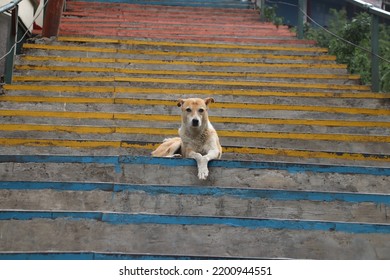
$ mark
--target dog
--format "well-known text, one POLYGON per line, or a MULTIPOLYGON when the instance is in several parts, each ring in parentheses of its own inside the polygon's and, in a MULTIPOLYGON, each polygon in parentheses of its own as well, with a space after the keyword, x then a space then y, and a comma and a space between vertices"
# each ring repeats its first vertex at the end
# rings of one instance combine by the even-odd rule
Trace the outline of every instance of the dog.
POLYGON ((208 110, 209 104, 215 102, 213 98, 209 97, 204 99, 198 98, 179 99, 177 105, 182 110, 181 126, 179 129, 179 137, 165 139, 161 145, 156 150, 152 152, 152 156, 159 157, 172 157, 180 155, 185 158, 192 158, 196 160, 198 169, 198 178, 201 180, 206 180, 209 174, 208 162, 214 159, 220 159, 222 155, 222 148, 216 131, 210 122, 208 116, 208 110))

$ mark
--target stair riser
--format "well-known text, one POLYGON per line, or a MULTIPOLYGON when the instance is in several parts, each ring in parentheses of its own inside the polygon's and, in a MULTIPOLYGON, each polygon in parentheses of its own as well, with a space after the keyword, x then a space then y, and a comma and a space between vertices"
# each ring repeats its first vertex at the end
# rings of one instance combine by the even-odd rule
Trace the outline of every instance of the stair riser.
MULTIPOLYGON (((57 91, 48 90, 42 91, 47 87, 43 86, 40 92, 39 87, 32 85, 38 89, 24 90, 16 90, 8 91, 10 96, 18 96, 19 100, 3 97, 1 104, 8 104, 9 109, 16 108, 22 109, 35 101, 34 97, 47 97, 47 100, 40 99, 42 107, 47 103, 53 106, 57 106, 57 103, 67 103, 66 111, 77 111, 71 107, 81 103, 89 103, 87 99, 96 100, 95 106, 101 107, 105 106, 108 108, 103 108, 98 112, 117 112, 128 111, 130 106, 134 113, 143 115, 142 108, 146 111, 154 110, 155 114, 173 115, 180 116, 180 109, 176 107, 177 100, 184 98, 196 97, 201 98, 213 97, 217 103, 210 105, 209 116, 222 117, 226 116, 241 117, 247 116, 254 117, 258 114, 272 113, 275 109, 280 109, 277 111, 293 111, 299 116, 299 111, 316 112, 321 112, 325 115, 317 117, 324 119, 337 119, 339 116, 341 120, 356 119, 369 120, 369 116, 382 115, 383 121, 387 121, 387 115, 381 112, 387 108, 386 101, 380 99, 348 98, 326 98, 316 97, 317 93, 306 92, 307 95, 313 97, 294 97, 295 94, 305 94, 305 92, 294 92, 290 93, 273 91, 268 92, 263 92, 265 96, 261 96, 262 92, 257 96, 253 96, 245 95, 245 91, 241 91, 243 95, 236 95, 218 94, 222 91, 207 90, 203 92, 181 90, 179 89, 169 89, 158 91, 148 92, 149 88, 145 88, 145 92, 142 92, 142 87, 136 90, 140 92, 132 93, 130 87, 128 92, 115 92, 114 88, 106 87, 102 87, 95 91, 92 89, 88 92, 77 92, 71 91, 65 86, 59 86, 57 91), (230 103, 243 104, 241 112, 239 112, 235 109, 220 109, 221 103, 230 103), (153 108, 149 108, 148 100, 163 100, 159 103, 168 102, 172 104, 170 111, 168 105, 162 106, 157 103, 153 108), (129 105, 120 104, 116 104, 114 111, 108 110, 111 105, 103 104, 115 99, 118 102, 124 103, 128 101, 129 105), (132 100, 145 100, 145 106, 131 106, 132 100), (259 110, 254 110, 249 108, 245 108, 245 104, 258 104, 259 110), (355 108, 360 108, 365 109, 372 109, 359 115, 355 108), (57 97, 62 99, 52 99, 57 97), (377 114, 374 109, 378 109, 377 114), (340 116, 336 114, 345 114, 340 116), (269 104, 269 108, 265 107, 269 104)), ((284 114, 279 116, 287 116, 291 114, 284 112, 284 114)), ((6 106, 2 106, 4 111, 8 108, 6 106)), ((250 94, 255 93, 251 91, 246 91, 250 94)), ((77 90, 77 85, 72 88, 77 90)), ((306 115, 309 120, 311 115, 306 115)))
MULTIPOLYGON (((355 111, 350 110, 343 108, 331 107, 338 109, 339 113, 326 112, 328 107, 317 107, 319 108, 306 107, 299 108, 292 106, 284 105, 272 108, 270 104, 270 109, 259 110, 241 109, 222 109, 214 108, 210 109, 210 120, 213 116, 218 117, 232 117, 267 118, 308 119, 338 119, 345 120, 389 122, 390 117, 385 115, 381 115, 382 111, 368 110, 367 114, 357 115, 355 111)), ((111 112, 135 114, 157 114, 178 115, 178 109, 172 100, 172 106, 139 106, 131 104, 98 104, 88 103, 84 104, 72 103, 53 103, 49 102, 45 103, 17 102, 1 102, 1 109, 6 110, 28 110, 35 111, 39 110, 58 111, 105 112, 111 112)))
MULTIPOLYGON (((146 127, 157 128, 178 129, 180 126, 180 119, 175 121, 153 120, 136 121, 128 120, 85 119, 75 117, 65 118, 32 117, 29 116, 25 117, 3 117, 4 124, 30 124, 51 125, 58 126, 58 130, 60 130, 62 126, 78 126, 103 127, 111 127, 115 128, 122 127, 146 127)), ((301 133, 324 134, 356 134, 365 135, 367 128, 365 127, 346 127, 342 126, 336 127, 330 126, 300 125, 259 125, 229 123, 213 122, 213 126, 219 131, 227 130, 242 131, 251 131, 255 132, 259 131, 266 132, 296 133, 298 131, 301 133)), ((379 127, 370 129, 372 135, 385 136, 390 134, 390 125, 387 127, 383 127, 379 125, 377 126, 379 127)), ((0 110, 0 116, 3 114, 0 110)), ((213 121, 212 116, 210 121, 213 121)))
MULTIPOLYGON (((302 99, 301 101, 313 99, 318 101, 322 104, 328 100, 332 100, 338 98, 342 103, 344 99, 352 102, 363 102, 367 101, 369 105, 374 103, 379 108, 384 107, 388 107, 388 95, 385 93, 361 92, 343 92, 339 93, 335 92, 305 91, 264 91, 237 89, 235 90, 209 90, 205 89, 201 90, 197 89, 181 89, 154 87, 138 87, 126 86, 122 87, 104 86, 84 86, 70 85, 66 86, 58 85, 42 85, 30 83, 28 84, 8 84, 3 87, 4 91, 12 92, 16 95, 32 95, 39 96, 38 93, 42 93, 42 97, 58 96, 60 92, 65 96, 79 96, 89 98, 95 98, 100 96, 106 98, 113 98, 117 96, 123 97, 136 95, 139 99, 146 98, 164 101, 162 100, 169 100, 176 101, 184 96, 197 97, 203 98, 213 96, 223 96, 222 99, 228 102, 239 100, 243 103, 254 104, 259 103, 257 98, 262 98, 269 97, 273 98, 277 97, 284 101, 289 100, 293 101, 298 98, 302 99), (155 95, 159 96, 159 98, 151 98, 155 95), (248 98, 251 102, 245 100, 248 98)), ((8 96, 1 97, 1 101, 11 100, 16 97, 8 96)), ((355 110, 352 106, 349 110, 355 110)), ((386 113, 381 114, 386 115, 386 113)))
MULTIPOLYGON (((336 191, 382 193, 388 193, 389 177, 380 175, 329 173, 316 173, 305 171, 290 173, 288 171, 267 169, 235 168, 223 168, 210 166, 210 176, 204 183, 197 178, 197 169, 194 162, 189 166, 161 166, 151 165, 127 164, 115 167, 115 165, 105 164, 49 163, 1 163, 0 168, 1 180, 8 181, 27 181, 33 178, 38 181, 42 181, 109 182, 116 182, 136 184, 189 185, 208 185, 233 187, 242 186, 253 188, 314 190, 321 191, 336 191)), ((348 167, 339 167, 340 171, 349 171, 348 167)))
POLYGON ((237 227, 222 226, 158 225, 151 224, 137 225, 113 225, 97 221, 70 221, 66 219, 59 219, 55 220, 9 221, 0 221, 2 237, 0 247, 4 251, 78 251, 117 252, 160 254, 208 255, 273 258, 343 259, 388 259, 390 239, 388 234, 351 234, 339 232, 310 231, 296 230, 252 229, 237 227), (28 236, 24 232, 29 232, 28 236))
MULTIPOLYGON (((340 86, 349 85, 358 85, 360 80, 338 79, 319 79, 310 75, 306 77, 296 76, 298 77, 286 77, 282 74, 277 77, 268 77, 264 75, 249 74, 246 78, 245 74, 232 74, 232 77, 220 75, 215 75, 211 72, 202 72, 199 76, 197 73, 185 72, 176 73, 165 70, 161 70, 161 72, 157 74, 151 72, 150 74, 142 73, 122 73, 131 71, 127 70, 114 70, 108 69, 107 72, 95 72, 91 69, 85 69, 89 71, 78 72, 76 68, 73 72, 65 71, 56 71, 55 69, 51 71, 38 71, 32 70, 15 72, 14 78, 29 76, 39 76, 54 77, 58 76, 63 77, 73 77, 76 73, 78 77, 102 77, 102 79, 109 77, 123 77, 125 78, 129 76, 136 78, 161 79, 197 79, 195 80, 209 79, 227 82, 241 82, 248 83, 246 82, 267 83, 279 83, 283 84, 290 83, 304 83, 307 85, 313 84, 314 87, 319 84, 340 85, 340 86)), ((136 71, 139 72, 138 68, 136 71)))
MULTIPOLYGON (((99 14, 99 16, 94 16, 96 12, 86 13, 73 13, 80 17, 65 17, 61 19, 62 24, 66 24, 66 27, 78 24, 83 24, 95 27, 98 23, 101 26, 110 27, 149 28, 169 28, 176 27, 189 30, 215 30, 219 29, 222 32, 234 32, 239 31, 246 32, 251 31, 258 32, 271 30, 282 34, 288 31, 289 36, 294 33, 290 31, 287 26, 282 26, 276 27, 270 23, 263 23, 259 24, 259 19, 256 15, 251 17, 234 14, 234 21, 230 22, 231 15, 217 14, 213 14, 206 18, 201 16, 204 14, 196 13, 182 13, 179 15, 166 13, 165 14, 148 12, 135 14, 123 12, 124 16, 112 16, 99 14), (225 20, 227 18, 228 22, 222 22, 219 20, 225 20), (162 26, 156 26, 157 21, 162 26), (152 18, 153 13, 155 18, 152 18)), ((65 12, 64 15, 72 15, 71 12, 65 12)))
POLYGON ((297 54, 304 55, 327 56, 328 50, 327 48, 316 47, 314 44, 296 44, 290 43, 295 40, 284 39, 286 44, 273 44, 272 41, 262 44, 248 44, 244 42, 232 44, 226 43, 188 42, 169 40, 155 40, 128 38, 129 39, 121 38, 98 37, 90 36, 85 37, 75 36, 60 36, 57 40, 45 39, 37 39, 34 41, 35 45, 25 44, 24 47, 28 49, 38 49, 59 50, 70 51, 60 46, 68 46, 73 50, 85 51, 86 47, 91 52, 96 52, 95 47, 101 48, 101 52, 114 51, 106 49, 114 49, 119 53, 126 50, 146 50, 150 49, 172 51, 201 52, 220 53, 237 53, 266 54, 282 52, 287 55, 292 55, 297 54))
POLYGON ((228 9, 232 8, 237 9, 247 9, 253 7, 253 4, 246 1, 242 2, 236 1, 238 2, 226 1, 219 2, 211 1, 179 1, 181 0, 175 1, 170 0, 164 1, 160 0, 150 1, 152 0, 147 1, 129 0, 112 0, 108 1, 104 0, 96 0, 88 1, 88 0, 83 2, 98 3, 106 3, 108 2, 114 4, 112 5, 117 5, 118 3, 133 4, 141 4, 161 6, 167 6, 190 7, 195 7, 218 8, 223 8, 228 9))
MULTIPOLYGON (((131 23, 136 24, 142 22, 148 22, 175 23, 184 25, 193 23, 193 27, 199 24, 208 24, 212 23, 218 25, 229 24, 236 28, 242 25, 251 26, 247 23, 257 23, 257 25, 252 25, 254 29, 264 27, 276 30, 275 26, 269 23, 260 23, 260 19, 258 14, 245 11, 213 9, 194 9, 190 10, 186 9, 171 9, 161 10, 144 9, 140 10, 134 9, 129 10, 123 9, 112 9, 108 8, 103 11, 100 11, 94 8, 89 10, 83 8, 83 11, 72 11, 72 9, 67 9, 63 14, 62 22, 65 27, 69 26, 70 23, 79 22, 98 22, 103 25, 113 21, 118 23, 118 27, 120 24, 131 23), (232 21, 232 17, 234 17, 234 21, 232 21)), ((287 30, 287 26, 281 26, 281 29, 287 30)))
MULTIPOLYGON (((180 40, 181 37, 188 37, 190 42, 192 38, 212 38, 221 39, 228 42, 234 38, 238 39, 242 38, 243 43, 245 43, 245 39, 258 40, 258 45, 275 45, 283 40, 287 45, 304 46, 312 46, 309 44, 297 44, 294 36, 296 35, 287 30, 278 30, 267 28, 257 29, 251 30, 249 26, 235 27, 228 25, 224 26, 218 25, 201 25, 193 27, 189 26, 182 26, 173 22, 164 23, 164 22, 157 23, 165 26, 157 27, 155 22, 120 24, 115 22, 103 24, 94 21, 86 23, 70 23, 66 28, 62 28, 61 32, 64 34, 72 33, 71 29, 76 28, 88 29, 92 32, 108 33, 112 25, 118 28, 117 33, 128 34, 141 39, 144 35, 156 36, 160 35, 171 36, 176 35, 176 40, 180 40), (268 38, 268 41, 259 38, 268 38)), ((192 48, 196 48, 195 41, 192 48)), ((134 50, 140 47, 134 46, 134 50)), ((251 44, 250 40, 247 44, 251 44)), ((162 41, 164 38, 160 38, 162 41)))
MULTIPOLYGON (((296 44, 307 45, 313 43, 313 41, 309 40, 288 39, 282 38, 282 39, 271 37, 255 37, 257 38, 249 37, 233 37, 198 35, 183 35, 179 36, 176 34, 162 34, 158 33, 146 34, 145 35, 141 32, 123 31, 113 31, 114 30, 110 29, 105 30, 94 30, 88 31, 89 36, 110 37, 135 38, 142 39, 151 38, 149 39, 166 40, 191 41, 197 42, 230 43, 262 44, 296 44)), ((69 31, 65 30, 60 30, 60 36, 86 36, 85 28, 80 30, 73 30, 69 31)))
POLYGON ((141 186, 139 192, 127 191, 113 193, 106 191, 69 191, 39 190, 0 190, 0 201, 3 209, 14 209, 56 211, 101 211, 114 212, 164 214, 169 215, 229 216, 275 219, 321 220, 326 221, 332 220, 348 222, 377 223, 388 224, 387 213, 389 205, 378 204, 370 202, 356 203, 351 203, 339 201, 332 201, 328 202, 303 200, 273 200, 266 197, 248 199, 223 195, 223 190, 220 195, 215 196, 199 195, 189 195, 149 194, 146 186, 144 193, 141 186))
MULTIPOLYGON (((184 6, 157 5, 148 4, 146 1, 138 1, 138 3, 117 3, 114 1, 68 1, 67 6, 70 10, 74 9, 77 11, 90 10, 102 10, 104 11, 108 9, 130 10, 142 10, 175 11, 202 11, 209 10, 210 12, 214 12, 223 11, 231 13, 247 13, 247 10, 239 9, 229 9, 231 8, 224 9, 206 8, 202 7, 184 6), (91 2, 98 2, 98 4, 92 5, 91 2)), ((184 3, 201 2, 203 1, 181 1, 184 3)), ((223 2, 232 3, 232 1, 220 1, 223 2)), ((169 1, 172 2, 181 2, 179 1, 169 1)), ((159 2, 157 1, 148 1, 151 2, 159 2)), ((216 1, 208 1, 214 3, 216 1)))
MULTIPOLYGON (((166 64, 182 61, 186 61, 190 64, 196 62, 224 62, 229 63, 234 66, 234 63, 244 62, 251 63, 282 63, 286 64, 290 63, 301 64, 309 63, 316 64, 328 64, 323 66, 323 68, 327 67, 332 69, 336 69, 340 68, 331 57, 322 55, 315 53, 302 52, 289 50, 258 50, 254 52, 246 51, 238 51, 219 49, 207 51, 207 49, 173 49, 163 48, 155 50, 145 49, 123 49, 95 47, 82 48, 78 47, 72 51, 72 46, 54 46, 49 49, 44 48, 40 49, 26 49, 25 54, 29 56, 51 57, 61 57, 65 60, 68 57, 76 57, 93 59, 97 62, 102 58, 118 59, 118 62, 123 61, 125 67, 130 66, 126 62, 132 59, 155 60, 164 60, 166 64), (66 48, 71 49, 66 52, 66 48)), ((304 65, 306 68, 310 66, 304 65)))
MULTIPOLYGON (((355 139, 351 137, 341 140, 335 139, 337 136, 329 135, 302 135, 277 133, 267 134, 257 136, 249 133, 239 137, 229 136, 224 136, 220 130, 221 145, 245 147, 269 147, 289 149, 308 150, 317 150, 338 152, 361 153, 368 153, 381 154, 389 149, 390 145, 386 139, 378 138, 371 138, 355 139), (322 136, 329 140, 321 140, 322 136)), ((51 139, 74 140, 80 140, 80 135, 83 135, 83 139, 89 139, 95 141, 137 141, 146 142, 144 141, 162 142, 164 138, 177 136, 176 129, 171 132, 145 132, 139 129, 125 133, 121 133, 115 132, 115 128, 111 129, 112 132, 107 129, 103 131, 94 129, 95 133, 91 132, 65 128, 54 128, 50 131, 46 133, 47 127, 42 131, 33 128, 31 129, 6 131, 2 132, 2 136, 6 138, 20 138, 51 139)))
MULTIPOLYGON (((161 138, 156 142, 149 142, 150 138, 145 142, 137 141, 96 141, 96 139, 78 140, 38 139, 6 138, 0 138, 0 142, 3 144, 2 154, 7 155, 21 154, 28 155, 44 154, 86 156, 94 155, 99 156, 115 156, 120 155, 143 156, 150 156, 151 152, 161 143, 161 138)), ((286 162, 343 165, 347 166, 352 164, 356 166, 361 166, 388 167, 389 161, 389 156, 381 153, 374 154, 353 152, 353 153, 324 151, 319 148, 313 151, 309 151, 305 149, 300 150, 295 148, 285 149, 274 147, 259 147, 243 148, 239 146, 231 147, 223 145, 223 159, 228 160, 250 160, 255 161, 286 162)))
MULTIPOLYGON (((228 64, 223 63, 207 62, 207 64, 200 62, 188 62, 170 61, 165 62, 161 60, 132 60, 127 64, 115 63, 115 59, 109 58, 108 64, 100 63, 77 64, 59 61, 57 65, 62 66, 71 67, 75 66, 103 68, 101 67, 113 68, 119 66, 118 73, 121 72, 129 71, 128 76, 129 76, 135 71, 174 71, 211 72, 224 72, 228 73, 232 72, 245 73, 255 73, 250 75, 255 76, 257 72, 259 77, 267 74, 272 78, 269 74, 285 76, 292 75, 292 73, 298 73, 297 78, 305 74, 309 77, 316 75, 329 76, 333 78, 333 82, 336 83, 340 80, 344 81, 351 77, 356 80, 355 76, 348 76, 346 69, 339 69, 323 67, 326 64, 321 64, 320 67, 301 67, 302 64, 294 64, 298 67, 291 67, 287 64, 279 65, 265 64, 261 63, 256 66, 252 66, 255 64, 243 64, 239 62, 236 65, 228 63, 228 64), (333 75, 339 75, 339 77, 333 77, 333 75)), ((31 65, 38 65, 47 66, 55 64, 56 62, 42 62, 26 61, 26 64, 31 65)), ((109 75, 112 70, 107 68, 107 72, 96 71, 96 75, 109 75)), ((16 69, 15 74, 23 72, 16 69)), ((185 78, 185 75, 177 75, 177 79, 181 76, 185 78)), ((327 79, 324 78, 319 81, 320 82, 327 79)), ((41 75, 40 70, 37 75, 41 75)))
POLYGON ((189 75, 227 77, 245 77, 245 76, 257 78, 268 77, 266 78, 281 77, 303 79, 328 79, 332 78, 337 84, 337 80, 358 80, 357 76, 346 74, 346 69, 319 68, 301 67, 295 63, 298 67, 290 67, 286 64, 280 65, 272 65, 261 64, 257 67, 252 67, 251 64, 245 64, 237 63, 237 66, 233 64, 222 64, 211 62, 203 63, 183 62, 183 64, 177 61, 169 62, 165 63, 161 60, 142 60, 130 61, 129 64, 123 64, 115 63, 115 60, 110 60, 108 64, 98 63, 84 63, 78 64, 70 62, 30 61, 22 62, 30 66, 17 66, 15 73, 23 73, 23 68, 29 68, 28 70, 32 71, 36 68, 36 73, 45 73, 47 67, 51 67, 53 71, 59 71, 66 72, 71 66, 76 69, 69 71, 83 73, 94 72, 99 75, 128 74, 126 75, 145 74, 152 75, 159 72, 161 76, 165 70, 166 75, 177 75, 177 77, 189 75), (102 70, 106 67, 106 71, 102 70), (186 74, 185 72, 191 72, 186 74))
POLYGON ((184 79, 177 80, 177 79, 150 78, 120 77, 90 77, 86 78, 80 77, 56 77, 26 76, 22 77, 14 76, 12 80, 16 83, 21 83, 46 86, 47 85, 78 86, 97 86, 128 87, 130 86, 137 87, 153 88, 158 87, 165 89, 172 88, 176 89, 211 90, 240 90, 277 91, 298 92, 296 91, 309 92, 346 93, 359 91, 361 92, 368 91, 368 86, 328 84, 324 83, 316 84, 297 83, 265 82, 242 81, 238 82, 234 81, 212 81, 205 79, 198 80, 184 79))
MULTIPOLYGON (((225 28, 222 26, 211 26, 207 25, 200 27, 192 26, 190 21, 187 26, 182 22, 165 24, 164 22, 160 22, 161 26, 151 25, 144 25, 135 24, 130 21, 128 23, 124 22, 118 23, 109 23, 105 22, 101 19, 102 22, 97 23, 95 22, 90 23, 83 20, 82 21, 63 24, 61 30, 63 32, 76 29, 87 29, 93 32, 96 31, 112 30, 114 28, 123 32, 128 32, 134 34, 165 34, 169 35, 174 34, 178 36, 190 34, 194 36, 211 36, 213 35, 217 37, 228 36, 245 36, 253 38, 260 37, 269 37, 284 36, 288 38, 294 38, 295 34, 285 29, 245 29, 245 27, 225 28)), ((189 21, 198 20, 202 21, 202 18, 190 18, 189 21)))
MULTIPOLYGON (((152 6, 151 8, 147 8, 137 9, 137 6, 132 5, 129 10, 122 6, 115 9, 111 6, 101 9, 82 7, 81 11, 79 7, 72 9, 72 7, 68 8, 63 14, 62 20, 64 23, 75 22, 87 22, 91 21, 105 23, 113 21, 121 23, 131 22, 136 23, 144 21, 157 22, 165 19, 182 23, 193 23, 194 26, 211 22, 217 24, 229 24, 236 27, 249 22, 252 23, 256 22, 258 24, 253 26, 254 29, 264 27, 276 29, 274 25, 268 22, 260 22, 259 14, 246 11, 229 9, 230 10, 216 9, 186 8, 176 8, 170 7, 167 9, 160 9, 160 7, 152 6), (188 21, 188 19, 202 19, 202 21, 188 21), (142 21, 135 21, 134 18, 136 19, 140 18, 142 21), (234 22, 228 22, 231 21, 234 16, 234 22)), ((280 26, 280 29, 288 29, 288 26, 280 26)))
POLYGON ((87 59, 93 63, 66 63, 67 56, 70 59, 86 60, 85 53, 72 53, 72 56, 52 51, 38 51, 37 53, 29 54, 26 61, 21 63, 31 65, 46 65, 51 66, 55 64, 60 66, 97 67, 116 67, 122 71, 126 69, 164 70, 211 71, 223 72, 221 69, 226 69, 226 72, 273 73, 296 73, 291 70, 298 69, 303 73, 323 73, 334 74, 341 73, 346 74, 346 68, 335 64, 333 61, 325 60, 307 59, 299 60, 289 56, 282 57, 280 56, 252 58, 212 57, 187 57, 151 55, 111 55, 113 54, 96 53, 95 60, 93 56, 87 59), (63 61, 50 61, 50 58, 45 57, 45 52, 47 57, 48 56, 56 60, 61 60, 55 56, 61 56, 63 61), (33 61, 34 57, 42 61, 33 61), (107 64, 107 60, 112 63, 107 64))

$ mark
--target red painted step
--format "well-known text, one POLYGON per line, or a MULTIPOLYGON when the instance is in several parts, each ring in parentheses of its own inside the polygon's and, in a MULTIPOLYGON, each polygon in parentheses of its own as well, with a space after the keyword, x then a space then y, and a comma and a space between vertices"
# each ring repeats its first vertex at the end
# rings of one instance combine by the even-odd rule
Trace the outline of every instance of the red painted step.
MULTIPOLYGON (((219 23, 209 23, 202 21, 204 22, 196 22, 192 23, 190 28, 193 27, 204 27, 227 28, 230 30, 238 30, 242 31, 243 28, 249 28, 252 30, 285 30, 289 32, 287 26, 281 26, 278 28, 274 25, 270 23, 262 23, 260 24, 256 21, 240 23, 223 22, 219 23)), ((136 22, 134 21, 130 21, 128 17, 115 18, 104 18, 104 23, 121 24, 130 24, 134 25, 143 26, 153 25, 157 22, 169 25, 177 25, 184 24, 182 20, 171 18, 164 19, 158 18, 139 17, 136 22)), ((83 22, 87 24, 94 24, 102 22, 102 18, 98 17, 83 17, 79 18, 71 17, 64 17, 62 20, 63 23, 72 24, 83 22)))
POLYGON ((93 3, 68 1, 67 10, 63 15, 63 19, 60 28, 60 34, 68 36, 76 35, 85 36, 110 36, 177 40, 208 41, 250 43, 267 43, 312 44, 312 41, 293 39, 295 35, 284 26, 278 28, 271 24, 260 22, 258 12, 254 10, 236 9, 227 9, 159 6, 153 5, 142 5, 111 3, 93 3))
POLYGON ((167 23, 156 25, 155 23, 147 24, 141 24, 129 22, 123 23, 108 22, 96 24, 97 23, 83 22, 79 22, 77 23, 68 23, 64 25, 62 30, 71 29, 82 27, 89 30, 101 29, 108 28, 120 30, 125 30, 135 32, 150 32, 152 33, 157 32, 163 34, 184 34, 201 35, 208 34, 206 35, 227 36, 231 35, 234 36, 239 36, 259 37, 263 36, 267 37, 276 36, 282 36, 291 37, 295 34, 287 30, 274 30, 270 29, 260 30, 253 30, 242 28, 243 29, 231 28, 227 28, 223 26, 203 26, 199 27, 193 26, 188 26, 181 24, 165 24, 167 23))
POLYGON ((201 19, 209 23, 215 22, 236 23, 246 23, 251 22, 260 24, 259 18, 256 11, 247 11, 248 15, 225 14, 221 15, 216 15, 208 9, 202 13, 183 13, 179 11, 172 12, 162 11, 133 11, 123 12, 125 11, 118 12, 114 10, 107 9, 106 11, 88 10, 68 11, 64 12, 64 16, 85 17, 101 17, 102 19, 109 18, 118 18, 127 19, 132 17, 141 19, 144 18, 155 18, 169 20, 167 19, 188 20, 186 21, 201 19))
POLYGON ((67 10, 78 9, 82 8, 86 10, 90 9, 93 10, 99 10, 104 11, 108 9, 116 9, 119 11, 149 10, 150 11, 154 10, 165 11, 175 11, 197 13, 202 13, 206 10, 213 11, 214 14, 223 13, 227 12, 231 14, 245 14, 248 10, 243 9, 225 8, 203 7, 179 6, 154 5, 140 4, 136 4, 100 2, 93 3, 80 1, 68 0, 67 3, 67 10))

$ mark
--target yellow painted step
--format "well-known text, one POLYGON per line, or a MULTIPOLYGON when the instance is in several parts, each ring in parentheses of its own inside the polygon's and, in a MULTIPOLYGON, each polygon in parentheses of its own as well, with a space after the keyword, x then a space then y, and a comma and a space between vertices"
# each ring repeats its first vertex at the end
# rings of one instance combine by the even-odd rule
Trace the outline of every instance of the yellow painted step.
MULTIPOLYGON (((110 134, 114 133, 127 134, 164 135, 177 135, 177 129, 154 128, 138 127, 133 127, 85 126, 57 125, 25 124, 7 124, 3 123, 0 127, 0 131, 29 131, 52 132, 63 132, 83 134, 110 134)), ((366 135, 343 134, 305 133, 266 132, 218 130, 218 135, 221 137, 235 137, 239 138, 278 139, 303 140, 312 141, 310 140, 325 141, 358 142, 383 143, 390 143, 390 136, 366 135)))
MULTIPOLYGON (((342 160, 365 161, 390 162, 390 155, 378 155, 372 154, 350 153, 315 151, 296 150, 288 149, 263 148, 243 147, 223 147, 223 152, 226 153, 251 154, 255 155, 276 156, 283 156, 301 158, 306 158, 335 159, 342 160)), ((79 149, 85 148, 89 149, 98 148, 125 148, 153 150, 160 144, 143 142, 135 143, 123 141, 107 141, 85 140, 69 140, 47 139, 32 139, 10 138, 0 138, 0 146, 22 146, 20 145, 38 147, 63 147, 79 149)))
POLYGON ((141 59, 119 58, 83 57, 66 57, 44 56, 32 56, 28 55, 23 57, 24 60, 31 61, 51 61, 75 63, 111 63, 134 64, 170 65, 182 65, 197 66, 220 67, 246 67, 269 68, 288 68, 311 69, 347 69, 346 64, 329 64, 317 63, 313 64, 303 63, 272 63, 250 62, 219 61, 199 61, 195 60, 191 61, 176 60, 158 59, 141 59))
MULTIPOLYGON (((319 56, 297 55, 278 55, 270 54, 236 53, 203 52, 197 51, 192 52, 184 51, 164 51, 145 49, 123 49, 109 48, 66 45, 54 45, 32 44, 23 44, 24 49, 39 49, 59 51, 70 51, 102 53, 114 53, 132 55, 148 55, 181 57, 190 57, 203 58, 207 57, 245 59, 267 59, 290 60, 307 60, 330 61, 335 61, 337 57, 333 56, 323 55, 319 56)), ((290 49, 285 49, 289 51, 294 51, 290 49)))
POLYGON ((18 65, 14 68, 18 70, 37 71, 55 71, 72 72, 115 73, 143 75, 163 75, 186 76, 208 76, 231 77, 238 77, 269 78, 292 79, 343 79, 356 80, 360 79, 360 75, 321 74, 311 74, 289 73, 266 73, 244 72, 233 72, 203 71, 191 71, 169 70, 153 70, 131 69, 124 68, 102 67, 65 66, 27 65, 18 65))
MULTIPOLYGON (((228 109, 257 110, 271 110, 294 111, 308 111, 330 113, 355 114, 378 115, 376 116, 385 115, 390 115, 390 110, 386 109, 355 108, 343 107, 316 106, 300 105, 290 105, 268 104, 244 103, 234 103, 220 102, 212 105, 213 108, 228 109)), ((33 102, 52 103, 70 103, 89 104, 93 103, 102 104, 125 104, 143 106, 148 106, 152 105, 157 106, 176 106, 176 102, 168 100, 139 99, 117 98, 95 98, 73 97, 51 97, 29 96, 12 96, 4 95, 0 97, 0 101, 6 102, 29 103, 33 102)))
POLYGON ((363 98, 374 99, 385 99, 389 98, 389 95, 384 93, 362 92, 348 92, 344 93, 322 92, 294 92, 272 91, 267 91, 232 89, 225 90, 189 89, 159 88, 145 88, 131 87, 109 86, 85 86, 63 85, 37 85, 31 84, 27 85, 21 84, 7 84, 3 86, 6 91, 28 91, 51 92, 63 92, 76 93, 80 92, 85 93, 118 93, 141 94, 154 94, 171 95, 171 94, 183 96, 184 95, 200 95, 209 96, 222 95, 245 96, 255 96, 296 97, 323 98, 344 98, 359 99, 363 98))
POLYGON ((147 41, 131 39, 125 39, 103 38, 80 37, 60 36, 57 41, 68 42, 100 43, 132 45, 164 46, 177 47, 183 47, 206 48, 208 49, 213 48, 233 49, 256 50, 289 51, 295 51, 320 52, 325 53, 328 51, 326 48, 310 47, 298 46, 300 47, 280 46, 261 46, 251 45, 229 44, 217 43, 219 44, 203 43, 188 43, 184 42, 156 41, 147 41))
POLYGON ((66 76, 61 77, 57 76, 13 76, 13 82, 93 82, 97 83, 112 82, 145 83, 173 84, 200 85, 229 86, 258 87, 292 88, 316 89, 337 90, 349 90, 370 91, 370 86, 356 85, 325 84, 313 83, 293 83, 271 82, 241 81, 215 80, 211 79, 180 79, 160 78, 138 77, 110 76, 99 77, 91 76, 87 77, 71 76, 70 77, 66 76))
MULTIPOLYGON (((39 118, 43 117, 48 118, 86 119, 115 120, 141 121, 154 122, 172 122, 181 123, 181 116, 177 115, 144 114, 117 113, 115 112, 73 112, 43 111, 11 110, 0 110, 0 116, 9 117, 32 117, 39 118)), ((297 119, 285 119, 263 118, 228 117, 211 116, 210 118, 213 123, 234 123, 241 124, 264 125, 299 125, 314 126, 337 127, 377 127, 390 128, 390 122, 364 121, 325 120, 297 119)))

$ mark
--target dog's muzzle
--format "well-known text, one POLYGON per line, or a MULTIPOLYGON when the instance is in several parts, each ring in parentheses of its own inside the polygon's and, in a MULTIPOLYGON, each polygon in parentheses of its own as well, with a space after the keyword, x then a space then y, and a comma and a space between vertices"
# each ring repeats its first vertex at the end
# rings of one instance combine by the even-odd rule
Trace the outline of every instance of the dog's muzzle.
POLYGON ((200 123, 198 119, 193 119, 192 122, 192 126, 197 127, 198 127, 200 123))

